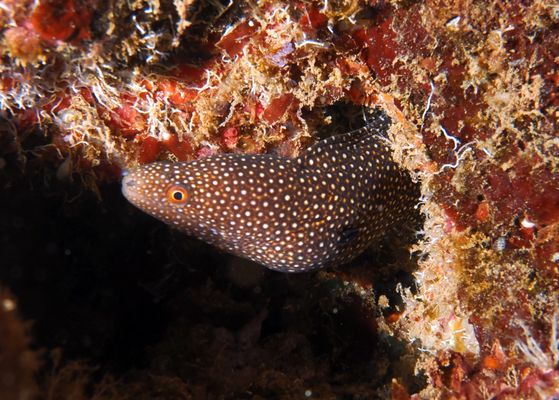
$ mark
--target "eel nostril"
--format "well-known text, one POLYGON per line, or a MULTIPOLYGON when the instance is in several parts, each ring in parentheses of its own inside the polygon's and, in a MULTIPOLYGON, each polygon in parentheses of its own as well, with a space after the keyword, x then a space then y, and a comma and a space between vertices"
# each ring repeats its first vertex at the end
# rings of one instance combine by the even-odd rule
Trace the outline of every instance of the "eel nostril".
POLYGON ((136 184, 135 180, 129 179, 130 180, 126 180, 125 185, 129 187, 131 187, 135 185, 136 184))

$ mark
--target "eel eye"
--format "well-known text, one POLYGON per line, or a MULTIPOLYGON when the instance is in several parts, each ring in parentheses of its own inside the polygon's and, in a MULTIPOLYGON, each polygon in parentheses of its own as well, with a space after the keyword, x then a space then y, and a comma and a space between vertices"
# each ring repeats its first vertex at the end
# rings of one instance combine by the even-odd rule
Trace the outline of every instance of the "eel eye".
POLYGON ((188 199, 188 192, 183 188, 179 186, 171 186, 167 191, 166 196, 169 202, 170 202, 174 204, 181 205, 185 203, 188 199))

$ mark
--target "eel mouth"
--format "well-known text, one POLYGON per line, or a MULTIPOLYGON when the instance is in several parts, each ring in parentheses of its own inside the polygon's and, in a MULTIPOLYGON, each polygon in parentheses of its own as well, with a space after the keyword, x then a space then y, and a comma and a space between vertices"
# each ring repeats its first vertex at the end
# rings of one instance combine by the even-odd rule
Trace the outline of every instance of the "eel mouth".
POLYGON ((135 200, 138 195, 138 189, 137 180, 134 173, 127 170, 123 172, 123 177, 121 185, 121 189, 122 193, 126 199, 135 204, 135 200))

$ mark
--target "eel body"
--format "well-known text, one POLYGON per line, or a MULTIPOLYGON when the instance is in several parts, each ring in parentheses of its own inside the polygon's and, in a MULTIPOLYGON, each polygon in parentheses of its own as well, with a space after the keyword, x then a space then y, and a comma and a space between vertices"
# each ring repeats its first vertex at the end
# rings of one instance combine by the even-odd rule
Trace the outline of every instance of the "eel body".
POLYGON ((342 264, 354 258, 392 229, 408 221, 418 200, 419 192, 409 175, 393 161, 386 140, 382 137, 389 125, 387 117, 381 115, 364 128, 320 141, 296 158, 287 158, 274 155, 228 154, 213 156, 185 163, 158 162, 144 165, 127 173, 122 182, 122 193, 131 203, 145 212, 187 234, 203 240, 231 253, 253 260, 269 268, 285 272, 301 272, 328 265, 342 264))

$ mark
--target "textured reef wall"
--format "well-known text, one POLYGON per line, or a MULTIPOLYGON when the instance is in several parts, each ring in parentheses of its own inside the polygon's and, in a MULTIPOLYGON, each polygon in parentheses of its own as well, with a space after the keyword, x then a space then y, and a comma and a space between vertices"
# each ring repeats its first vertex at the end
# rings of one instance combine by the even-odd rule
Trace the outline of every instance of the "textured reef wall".
POLYGON ((7 398, 195 398, 459 398, 484 399, 551 398, 559 392, 559 5, 549 1, 451 1, 268 1, 254 2, 43 0, 5 0, 0 2, 0 179, 2 284, 13 292, 0 291, 0 388, 7 398), (393 120, 390 136, 395 158, 422 186, 418 207, 425 222, 410 235, 403 234, 348 266, 292 278, 266 271, 173 234, 123 204, 114 188, 122 169, 157 160, 189 160, 223 152, 274 153, 292 157, 320 138, 364 124, 363 115, 380 106, 393 120), (64 249, 53 246, 49 237, 64 238, 64 249), (81 300, 70 306, 64 298, 70 292, 81 300), (111 359, 108 342, 122 350, 111 359), (129 317, 146 311, 146 322, 129 317), (84 313, 95 312, 87 323, 79 318, 84 313), (32 327, 21 323, 19 317, 35 321, 32 327), (150 333, 142 340, 134 338, 138 331, 150 333), (57 311, 43 311, 43 301, 57 311), (119 295, 129 293, 124 306, 119 295))

